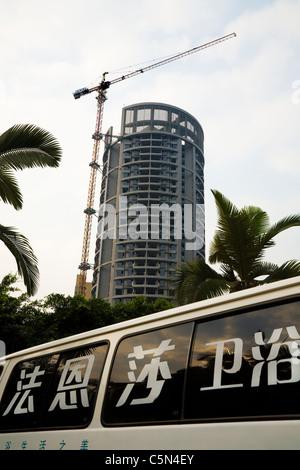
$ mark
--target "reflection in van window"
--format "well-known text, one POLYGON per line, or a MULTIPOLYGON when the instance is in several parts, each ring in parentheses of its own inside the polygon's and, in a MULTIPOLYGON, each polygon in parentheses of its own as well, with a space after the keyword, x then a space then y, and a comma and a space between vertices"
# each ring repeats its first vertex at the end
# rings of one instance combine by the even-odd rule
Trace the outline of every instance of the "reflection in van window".
POLYGON ((177 420, 181 419, 183 387, 193 326, 193 322, 161 329, 125 338, 119 345, 114 362, 104 404, 103 422, 107 425, 131 423, 177 420))
POLYGON ((185 415, 186 419, 237 419, 261 417, 283 417, 300 415, 300 318, 299 314, 300 301, 280 305, 266 306, 256 310, 199 323, 197 325, 187 382, 185 415))
POLYGON ((53 354, 26 360, 19 363, 15 366, 3 396, 0 407, 0 430, 15 430, 80 426, 88 425, 92 417, 98 387, 108 347, 107 343, 96 344, 66 351, 60 354, 53 354))

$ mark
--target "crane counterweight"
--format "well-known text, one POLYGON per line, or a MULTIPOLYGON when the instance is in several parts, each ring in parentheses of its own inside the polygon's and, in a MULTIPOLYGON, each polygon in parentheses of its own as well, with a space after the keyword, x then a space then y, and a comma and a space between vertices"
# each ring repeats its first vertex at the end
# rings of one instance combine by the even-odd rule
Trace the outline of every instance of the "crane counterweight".
POLYGON ((77 99, 86 94, 90 93, 89 89, 86 87, 82 88, 79 89, 74 91, 76 92, 73 93, 74 98, 77 99))

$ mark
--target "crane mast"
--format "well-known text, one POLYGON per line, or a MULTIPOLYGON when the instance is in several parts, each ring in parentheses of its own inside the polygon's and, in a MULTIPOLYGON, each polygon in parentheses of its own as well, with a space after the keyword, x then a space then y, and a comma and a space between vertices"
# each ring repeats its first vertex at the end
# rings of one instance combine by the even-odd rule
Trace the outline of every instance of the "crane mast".
POLYGON ((103 106, 106 99, 105 92, 99 89, 97 99, 97 110, 95 131, 93 135, 94 140, 92 161, 90 163, 90 175, 88 192, 87 205, 84 211, 85 215, 85 221, 83 243, 81 259, 81 262, 79 266, 80 272, 78 280, 78 295, 85 295, 86 289, 86 272, 92 267, 89 263, 89 253, 92 224, 92 217, 95 213, 94 205, 94 201, 96 185, 97 172, 99 168, 98 160, 101 137, 102 122, 103 116, 103 106))
POLYGON ((174 55, 143 68, 138 69, 132 72, 128 73, 110 81, 106 81, 107 71, 103 74, 101 83, 95 87, 89 88, 85 87, 77 90, 73 93, 74 98, 77 99, 86 94, 97 92, 97 110, 95 131, 92 137, 94 140, 92 160, 90 163, 90 174, 87 203, 86 209, 84 210, 85 216, 85 222, 81 261, 79 268, 80 272, 78 278, 78 289, 77 294, 85 296, 86 290, 86 281, 87 271, 93 267, 89 262, 89 254, 91 234, 92 224, 92 218, 95 214, 94 203, 96 184, 97 173, 100 167, 98 162, 100 145, 102 138, 102 126, 104 103, 106 100, 106 94, 107 90, 111 85, 122 81, 151 70, 199 51, 213 46, 236 36, 235 32, 222 37, 184 52, 180 53, 174 55))

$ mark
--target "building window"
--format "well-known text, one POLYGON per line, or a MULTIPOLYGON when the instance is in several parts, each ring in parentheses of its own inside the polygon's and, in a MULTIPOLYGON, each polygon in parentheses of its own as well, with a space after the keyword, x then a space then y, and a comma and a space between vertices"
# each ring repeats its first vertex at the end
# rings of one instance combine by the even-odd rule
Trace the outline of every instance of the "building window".
POLYGON ((125 123, 128 124, 133 122, 134 118, 134 110, 127 110, 126 113, 125 123))
POLYGON ((137 126, 136 130, 137 132, 141 132, 147 128, 149 126, 144 125, 142 126, 137 126))
POLYGON ((143 109, 139 109, 137 112, 137 121, 151 120, 151 109, 145 108, 143 109))
POLYGON ((167 110, 159 109, 155 109, 154 112, 154 120, 157 120, 168 121, 168 112, 167 110))
POLYGON ((180 418, 182 407, 184 380, 184 373, 187 367, 188 356, 192 330, 192 323, 185 324, 144 333, 126 338, 121 341, 115 357, 108 388, 103 409, 103 420, 106 425, 155 422, 156 421, 174 421, 180 418), (151 359, 154 351, 156 359, 151 359), (130 372, 130 366, 134 373, 130 372), (139 356, 136 351, 140 352, 139 356))
POLYGON ((102 371, 108 349, 108 344, 103 342, 98 344, 87 344, 80 348, 76 348, 38 357, 28 358, 17 364, 13 370, 1 400, 1 431, 30 429, 35 431, 39 428, 86 427, 92 418, 102 371))
POLYGON ((187 122, 187 128, 193 132, 194 132, 194 127, 188 120, 187 122))

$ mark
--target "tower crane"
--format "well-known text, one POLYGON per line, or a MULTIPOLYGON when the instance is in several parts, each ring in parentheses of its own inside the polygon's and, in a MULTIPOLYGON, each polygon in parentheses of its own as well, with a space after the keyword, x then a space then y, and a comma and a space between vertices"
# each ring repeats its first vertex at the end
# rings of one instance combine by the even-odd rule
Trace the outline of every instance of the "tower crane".
POLYGON ((84 211, 85 215, 85 222, 81 261, 78 269, 80 270, 78 288, 78 295, 85 295, 86 287, 86 279, 87 271, 93 267, 89 262, 89 253, 92 223, 92 218, 96 213, 94 207, 94 202, 97 172, 100 168, 98 161, 100 145, 103 136, 102 131, 103 112, 106 95, 108 88, 112 85, 161 66, 215 45, 232 38, 236 36, 235 32, 180 53, 176 54, 145 67, 123 75, 110 81, 105 80, 108 72, 103 73, 101 82, 96 86, 89 88, 86 87, 78 89, 72 94, 76 100, 85 95, 93 92, 97 92, 97 108, 95 132, 92 137, 94 141, 93 147, 92 160, 90 163, 90 175, 88 191, 87 205, 84 211))

